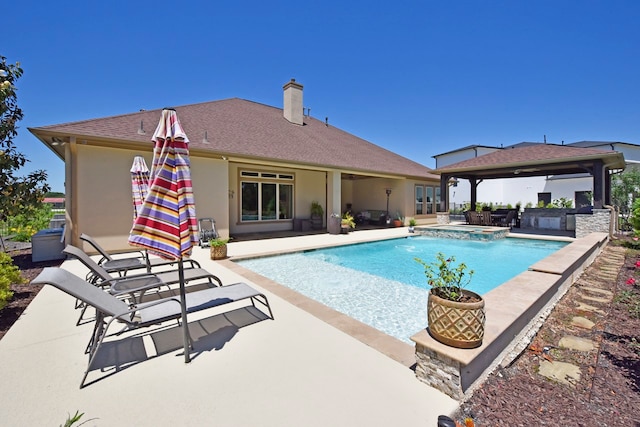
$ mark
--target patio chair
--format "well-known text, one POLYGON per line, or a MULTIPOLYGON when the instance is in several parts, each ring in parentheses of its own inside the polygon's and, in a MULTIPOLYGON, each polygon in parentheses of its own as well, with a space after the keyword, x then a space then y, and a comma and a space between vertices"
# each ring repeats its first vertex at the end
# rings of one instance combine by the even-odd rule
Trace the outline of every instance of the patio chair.
MULTIPOLYGON (((89 360, 87 368, 80 384, 82 388, 102 343, 107 336, 107 331, 113 322, 124 324, 124 328, 112 335, 119 335, 125 332, 149 326, 156 325, 172 320, 179 320, 181 316, 181 306, 179 297, 166 298, 149 302, 130 305, 107 292, 103 291, 68 271, 57 267, 47 267, 31 282, 34 284, 51 285, 81 301, 86 305, 96 308, 96 321, 88 350, 89 360)), ((189 293, 185 295, 186 310, 188 314, 234 302, 250 299, 252 306, 257 308, 255 303, 259 302, 267 309, 270 319, 274 318, 267 297, 243 282, 232 284, 189 293)), ((189 336, 191 349, 193 340, 189 336)))
MULTIPOLYGON (((79 260, 90 270, 85 279, 96 286, 109 289, 110 292, 120 295, 127 294, 136 302, 142 302, 154 298, 158 298, 157 292, 153 293, 149 291, 165 286, 174 285, 180 283, 179 271, 175 270, 114 277, 82 250, 72 245, 67 245, 62 252, 79 260)), ((218 286, 222 286, 221 279, 202 268, 183 269, 184 284, 197 280, 206 280, 210 286, 218 286)), ((77 324, 81 323, 87 307, 81 304, 76 304, 76 308, 83 308, 77 324)), ((160 294, 160 298, 165 295, 160 294)))
MULTIPOLYGON (((146 255, 131 257, 115 258, 105 250, 89 235, 82 233, 79 238, 92 246, 102 257, 97 263, 110 273, 116 272, 122 275, 126 275, 127 271, 132 270, 138 270, 145 267, 149 273, 153 267, 166 266, 170 266, 178 263, 173 260, 167 260, 160 258, 150 258, 146 255)), ((196 261, 190 259, 186 260, 191 268, 199 268, 200 264, 196 261)))
POLYGON ((468 211, 468 220, 470 225, 480 225, 481 223, 481 214, 476 211, 468 211))
POLYGON ((500 219, 499 226, 507 227, 511 227, 511 224, 514 218, 515 218, 516 212, 515 210, 509 210, 505 217, 500 219))
POLYGON ((492 224, 491 211, 482 211, 480 214, 480 225, 486 226, 490 226, 494 224, 492 224))

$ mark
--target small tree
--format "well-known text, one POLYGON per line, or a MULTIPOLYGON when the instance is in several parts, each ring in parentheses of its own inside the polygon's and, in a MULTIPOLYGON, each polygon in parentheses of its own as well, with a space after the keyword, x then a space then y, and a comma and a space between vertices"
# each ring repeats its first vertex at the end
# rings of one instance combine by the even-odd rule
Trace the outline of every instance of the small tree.
POLYGON ((14 216, 20 214, 29 214, 32 210, 40 207, 45 194, 51 189, 46 183, 47 175, 45 171, 41 170, 34 171, 23 177, 15 176, 16 172, 25 165, 28 160, 22 153, 18 152, 13 140, 17 135, 17 124, 23 117, 22 109, 18 108, 15 82, 22 76, 23 71, 19 63, 14 64, 7 64, 5 56, 0 56, 0 221, 4 221, 9 216, 14 216))
POLYGON ((611 196, 612 202, 618 209, 621 219, 621 228, 626 229, 630 228, 630 217, 634 203, 640 194, 640 171, 635 168, 630 168, 619 174, 613 175, 611 183, 611 196))

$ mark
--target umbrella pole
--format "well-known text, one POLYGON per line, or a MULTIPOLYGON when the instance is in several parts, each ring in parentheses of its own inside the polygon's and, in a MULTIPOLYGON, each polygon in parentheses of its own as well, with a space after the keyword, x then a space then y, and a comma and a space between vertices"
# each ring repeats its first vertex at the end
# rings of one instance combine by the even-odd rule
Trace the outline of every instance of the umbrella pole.
POLYGON ((185 363, 190 363, 190 343, 188 327, 186 308, 185 285, 184 277, 183 258, 180 256, 178 268, 179 275, 181 311, 182 317, 182 325, 183 333, 184 349, 185 363))

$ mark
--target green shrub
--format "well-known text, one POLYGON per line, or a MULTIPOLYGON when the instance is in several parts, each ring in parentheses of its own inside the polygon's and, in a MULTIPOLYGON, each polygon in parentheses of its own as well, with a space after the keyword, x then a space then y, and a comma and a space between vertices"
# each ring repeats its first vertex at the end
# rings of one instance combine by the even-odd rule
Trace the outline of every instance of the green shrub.
POLYGON ((629 216, 629 221, 632 226, 634 230, 639 231, 640 229, 640 198, 636 198, 633 203, 632 207, 632 211, 630 217, 629 216))
POLYGON ((24 283, 24 280, 20 274, 18 267, 14 265, 11 257, 7 254, 3 252, 0 252, 0 309, 4 308, 13 295, 13 293, 10 289, 11 284, 17 284, 24 283))
POLYGON ((29 213, 21 214, 8 218, 7 222, 9 225, 8 233, 14 236, 13 240, 24 242, 30 241, 31 237, 40 230, 48 228, 50 220, 53 218, 53 212, 50 205, 46 204, 41 207, 33 210, 29 213))

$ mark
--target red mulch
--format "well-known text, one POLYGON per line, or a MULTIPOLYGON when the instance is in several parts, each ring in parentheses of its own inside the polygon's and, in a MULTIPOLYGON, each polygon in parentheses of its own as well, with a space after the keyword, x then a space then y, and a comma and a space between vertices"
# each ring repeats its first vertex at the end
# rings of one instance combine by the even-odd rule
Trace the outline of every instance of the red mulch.
POLYGON ((640 427, 640 312, 635 316, 629 312, 629 307, 636 306, 640 311, 640 286, 625 283, 632 276, 640 283, 640 269, 634 265, 639 258, 638 251, 627 250, 624 263, 615 280, 602 282, 604 277, 616 276, 615 270, 607 272, 610 268, 602 255, 581 275, 578 283, 588 284, 598 280, 598 286, 612 291, 616 296, 611 303, 592 303, 604 312, 591 331, 571 326, 572 316, 594 317, 578 308, 578 286, 573 286, 556 306, 526 351, 508 366, 495 371, 459 409, 456 419, 473 418, 476 426, 625 426, 640 427), (571 385, 565 385, 546 378, 537 373, 543 359, 571 363, 580 367, 581 373, 580 381, 571 385), (558 347, 559 339, 567 335, 580 336, 600 344, 596 350, 583 352, 558 347), (619 301, 620 295, 628 295, 627 304, 619 301))
MULTIPOLYGON (((532 342, 532 348, 526 351, 509 366, 495 371, 460 409, 456 418, 473 417, 476 426, 611 426, 640 427, 640 319, 629 314, 629 304, 618 302, 609 303, 605 317, 595 325, 590 338, 600 343, 599 350, 584 356, 556 348, 557 340, 566 333, 575 334, 567 320, 576 311, 573 287, 558 304, 532 342), (580 382, 571 386, 556 383, 537 374, 538 363, 546 357, 578 364, 583 372, 580 382), (538 350, 551 345, 551 351, 547 354, 538 350)), ((11 286, 15 296, 0 313, 0 340, 42 287, 29 284, 11 286)), ((616 281, 607 285, 618 297, 622 292, 640 305, 640 286, 626 284, 628 277, 635 277, 640 284, 640 268, 636 274, 635 262, 640 259, 638 251, 627 250, 624 266, 620 270, 616 281)), ((60 265, 62 261, 32 263, 29 249, 14 254, 14 261, 26 279, 31 280, 45 267, 60 265)), ((586 280, 602 280, 602 276, 598 277, 598 270, 606 269, 601 256, 580 278, 586 280)))

